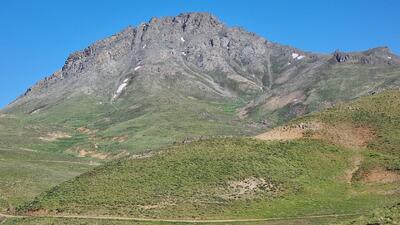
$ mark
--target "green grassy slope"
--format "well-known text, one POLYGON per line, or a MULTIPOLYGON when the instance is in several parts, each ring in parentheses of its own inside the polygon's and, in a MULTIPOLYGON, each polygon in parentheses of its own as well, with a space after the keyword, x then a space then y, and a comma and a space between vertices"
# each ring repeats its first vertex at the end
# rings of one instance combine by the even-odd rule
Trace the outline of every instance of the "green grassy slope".
POLYGON ((238 120, 234 111, 238 106, 238 101, 226 102, 212 102, 183 97, 177 98, 166 95, 162 97, 148 96, 141 98, 120 101, 112 105, 108 103, 102 103, 90 97, 83 97, 66 100, 46 111, 29 115, 17 113, 13 114, 0 114, 0 210, 14 207, 24 201, 29 201, 38 194, 62 182, 89 170, 99 159, 88 156, 83 158, 79 157, 79 150, 107 154, 111 159, 120 152, 135 153, 171 144, 175 141, 179 142, 187 138, 203 136, 240 135, 254 133, 257 128, 251 127, 248 122, 238 120), (69 136, 49 141, 42 139, 58 133, 68 134, 69 136), (83 163, 79 164, 58 161, 67 161, 83 163), (82 126, 87 130, 81 131, 82 126))
POLYGON ((238 136, 252 134, 261 129, 251 125, 251 121, 241 120, 236 116, 236 109, 240 107, 242 103, 238 100, 226 101, 208 101, 197 99, 193 97, 185 97, 171 93, 164 93, 163 96, 156 95, 144 96, 139 94, 131 98, 127 97, 113 104, 103 102, 87 96, 69 100, 31 117, 31 121, 38 123, 51 124, 69 128, 73 130, 83 127, 90 129, 93 134, 83 139, 73 147, 79 146, 89 151, 108 152, 114 153, 124 150, 134 153, 167 145, 171 145, 174 141, 181 141, 189 137, 231 135, 238 136), (114 140, 121 137, 122 141, 114 140))
POLYGON ((61 129, 57 127, 46 126, 38 123, 33 123, 23 117, 19 117, 12 115, 3 116, 0 119, 0 211, 7 209, 11 210, 17 205, 29 200, 53 186, 87 171, 95 166, 97 161, 77 158, 72 155, 59 153, 67 149, 69 144, 72 140, 61 140, 50 143, 40 140, 41 136, 46 136, 48 132, 61 129))
MULTIPOLYGON (((359 152, 320 141, 307 139, 278 142, 270 142, 241 138, 225 138, 197 142, 160 149, 158 154, 147 158, 128 158, 110 162, 72 180, 63 183, 38 197, 30 203, 19 207, 19 212, 35 211, 64 214, 103 215, 116 215, 140 217, 173 218, 257 218, 280 217, 321 214, 362 213, 375 208, 397 203, 400 198, 399 193, 395 191, 399 183, 366 183, 355 180, 352 184, 345 181, 344 174, 353 167, 351 158, 359 152)), ((363 98, 353 103, 340 105, 332 109, 293 121, 321 120, 327 123, 350 122, 360 126, 368 126, 377 133, 364 152, 366 159, 361 167, 387 165, 386 169, 397 170, 398 145, 400 92, 390 91, 384 93, 363 98)))
POLYGON ((160 151, 161 153, 149 158, 121 160, 102 166, 71 181, 65 182, 42 195, 32 202, 18 209, 22 212, 28 210, 33 211, 44 209, 54 213, 77 214, 126 215, 144 217, 180 218, 251 218, 316 214, 360 212, 385 203, 391 197, 374 193, 361 194, 368 189, 363 186, 351 187, 342 178, 345 169, 349 167, 351 151, 316 141, 307 140, 283 143, 275 142, 270 143, 251 139, 218 139, 171 147, 160 151), (266 179, 267 184, 260 184, 253 190, 240 195, 231 182, 243 181, 250 178, 266 179), (355 196, 351 192, 361 192, 355 196))
POLYGON ((400 203, 395 205, 377 209, 372 212, 368 214, 354 219, 346 220, 345 220, 341 222, 335 223, 335 225, 369 225, 373 224, 386 225, 398 225, 400 222, 400 203))
POLYGON ((400 171, 400 152, 399 148, 400 144, 400 91, 387 91, 379 94, 359 99, 351 103, 344 103, 320 113, 315 113, 291 122, 294 123, 313 121, 321 121, 325 123, 333 125, 347 122, 351 123, 358 127, 365 127, 373 130, 375 138, 369 142, 363 154, 365 160, 358 172, 360 176, 367 171, 375 167, 383 167, 388 170, 395 171, 400 171))

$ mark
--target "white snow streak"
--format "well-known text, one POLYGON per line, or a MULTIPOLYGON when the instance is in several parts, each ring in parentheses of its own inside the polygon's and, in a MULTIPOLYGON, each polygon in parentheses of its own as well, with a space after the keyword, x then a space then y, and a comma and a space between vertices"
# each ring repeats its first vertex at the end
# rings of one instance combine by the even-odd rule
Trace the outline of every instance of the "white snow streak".
POLYGON ((138 66, 134 68, 134 71, 136 71, 142 67, 140 66, 138 66))
POLYGON ((122 83, 118 88, 116 92, 118 94, 119 94, 126 88, 127 84, 128 83, 122 83))
POLYGON ((300 55, 297 53, 292 53, 292 58, 296 60, 300 60, 304 58, 306 57, 304 55, 300 55))
POLYGON ((115 100, 123 91, 127 86, 129 81, 129 78, 127 78, 122 82, 124 83, 120 84, 116 91, 117 92, 113 95, 112 100, 115 100))
POLYGON ((306 57, 302 55, 301 55, 296 58, 299 60, 300 60, 306 57))
POLYGON ((179 39, 183 42, 185 42, 185 39, 182 37, 179 39))

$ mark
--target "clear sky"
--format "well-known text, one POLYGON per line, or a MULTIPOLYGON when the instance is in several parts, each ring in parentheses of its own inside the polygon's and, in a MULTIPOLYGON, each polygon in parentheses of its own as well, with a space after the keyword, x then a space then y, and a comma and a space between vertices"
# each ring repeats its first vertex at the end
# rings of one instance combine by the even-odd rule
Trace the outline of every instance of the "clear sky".
POLYGON ((389 46, 394 53, 400 54, 400 0, 277 0, 273 1, 263 0, 190 0, 108 0, 5 0, 0 2, 0 109, 21 94, 29 87, 40 79, 51 74, 63 65, 68 55, 74 51, 81 50, 95 41, 116 33, 128 25, 136 26, 141 22, 148 21, 151 17, 172 16, 184 12, 202 11, 211 13, 219 17, 221 21, 231 26, 241 26, 264 37, 269 40, 311 51, 323 53, 329 53, 337 49, 348 51, 363 50, 378 46, 389 46))

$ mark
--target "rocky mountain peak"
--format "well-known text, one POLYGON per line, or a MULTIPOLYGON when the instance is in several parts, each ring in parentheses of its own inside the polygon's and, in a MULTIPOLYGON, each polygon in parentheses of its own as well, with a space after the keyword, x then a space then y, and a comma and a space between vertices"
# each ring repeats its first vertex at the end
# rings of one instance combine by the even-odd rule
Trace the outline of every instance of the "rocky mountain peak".
MULTIPOLYGON (((283 91, 289 93, 301 87, 310 85, 310 78, 325 68, 324 66, 331 63, 364 64, 400 64, 400 60, 385 47, 381 47, 362 52, 349 53, 337 51, 330 56, 305 52, 295 48, 271 42, 255 34, 240 28, 232 28, 225 25, 214 16, 208 13, 183 13, 173 17, 154 18, 135 27, 129 26, 118 33, 95 43, 82 50, 71 54, 67 59, 62 69, 28 89, 26 93, 9 107, 21 106, 28 111, 59 101, 70 96, 89 95, 101 100, 113 102, 137 92, 151 94, 159 94, 165 91, 202 98, 222 99, 235 97, 252 98, 259 96, 254 102, 260 104, 276 92, 283 91)), ((304 98, 300 95, 293 99, 298 100, 304 98)))

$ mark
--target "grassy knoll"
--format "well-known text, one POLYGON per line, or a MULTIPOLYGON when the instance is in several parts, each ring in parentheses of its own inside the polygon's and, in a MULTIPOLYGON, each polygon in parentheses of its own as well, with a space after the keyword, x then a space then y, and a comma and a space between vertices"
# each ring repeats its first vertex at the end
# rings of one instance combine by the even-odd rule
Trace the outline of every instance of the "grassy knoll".
POLYGON ((374 138, 368 144, 363 152, 364 162, 358 172, 358 176, 362 176, 367 171, 377 167, 381 167, 391 171, 400 171, 400 153, 399 149, 400 143, 400 91, 388 91, 383 93, 359 99, 351 103, 340 104, 335 107, 319 113, 315 113, 305 117, 293 121, 293 123, 312 121, 321 121, 325 123, 335 125, 335 124, 348 122, 353 124, 358 127, 363 127, 371 129, 374 133, 374 138))
POLYGON ((173 218, 257 218, 337 213, 362 212, 392 201, 392 196, 375 193, 366 193, 372 188, 361 185, 353 187, 345 182, 342 177, 345 169, 349 166, 352 151, 317 141, 307 140, 284 142, 267 142, 249 139, 231 139, 227 138, 196 142, 186 145, 180 145, 160 150, 160 153, 148 158, 118 160, 97 168, 70 181, 65 182, 42 195, 30 203, 19 208, 20 212, 45 209, 51 213, 72 214, 115 215, 126 215, 138 217, 173 218), (246 188, 234 184, 253 178, 254 188, 246 188))

